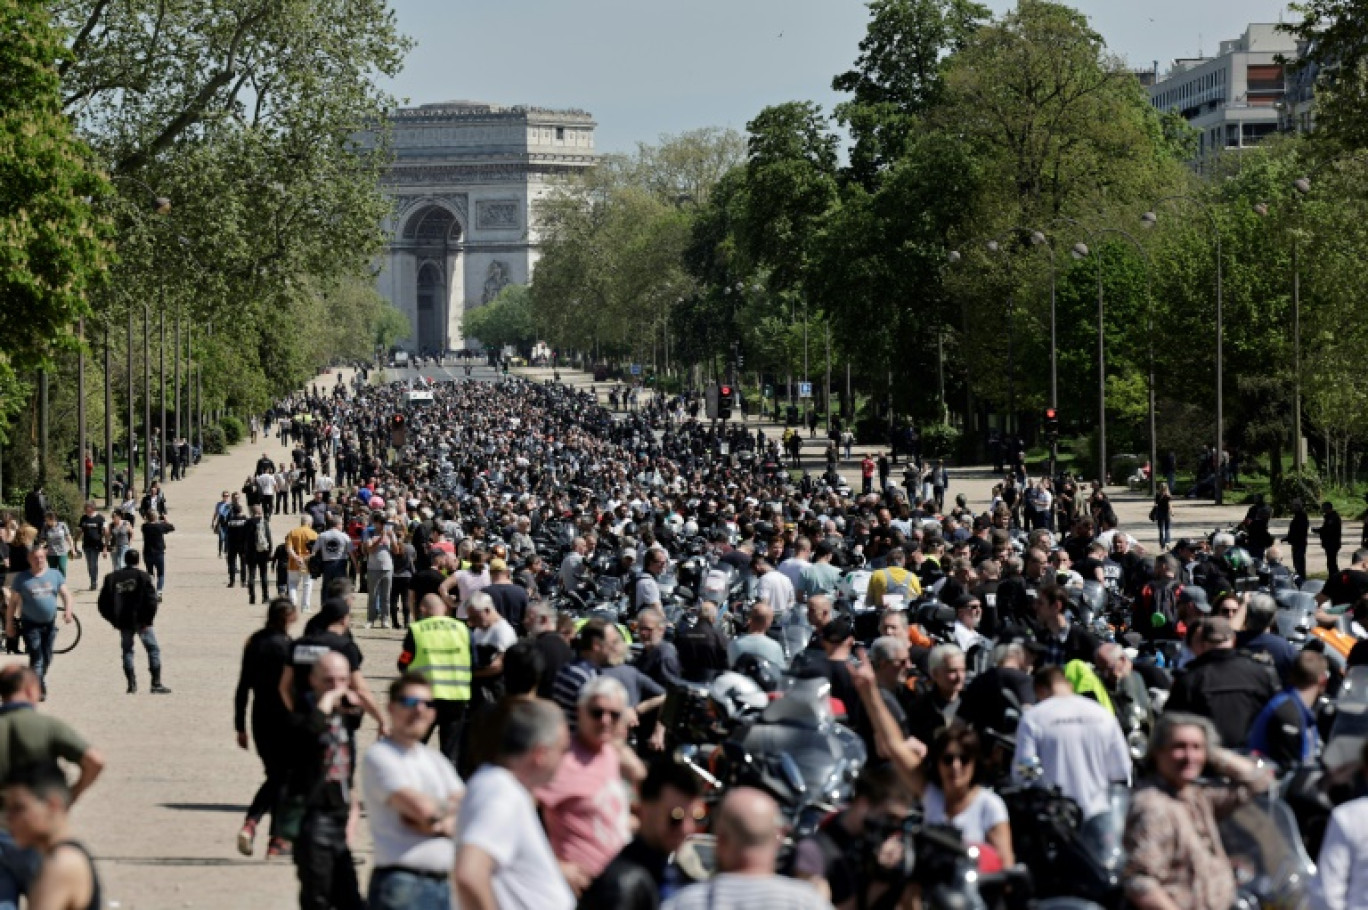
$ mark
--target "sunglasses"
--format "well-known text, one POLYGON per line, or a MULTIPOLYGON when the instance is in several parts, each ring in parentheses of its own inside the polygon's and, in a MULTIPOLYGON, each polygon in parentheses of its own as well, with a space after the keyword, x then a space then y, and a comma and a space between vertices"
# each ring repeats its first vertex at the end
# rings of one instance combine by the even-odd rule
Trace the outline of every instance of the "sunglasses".
POLYGON ((669 820, 671 827, 678 827, 682 826, 686 819, 690 818, 697 823, 702 823, 707 817, 706 809, 700 806, 695 808, 690 812, 683 807, 675 806, 670 813, 669 820))
POLYGON ((420 707, 431 709, 435 708, 435 699, 427 698, 422 698, 415 696, 402 696, 394 700, 394 703, 408 709, 414 709, 420 707))
POLYGON ((941 756, 939 762, 942 767, 950 767, 957 764, 966 766, 970 764, 970 760, 965 755, 958 753, 946 753, 941 756))
POLYGON ((591 717, 597 719, 603 719, 605 716, 613 721, 617 721, 621 719, 622 715, 621 711, 605 708, 591 708, 587 710, 591 717))

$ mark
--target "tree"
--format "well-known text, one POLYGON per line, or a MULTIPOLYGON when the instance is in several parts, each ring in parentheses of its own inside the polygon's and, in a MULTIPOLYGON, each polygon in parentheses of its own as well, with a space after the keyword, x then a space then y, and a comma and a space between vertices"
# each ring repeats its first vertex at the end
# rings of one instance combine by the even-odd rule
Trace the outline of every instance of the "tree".
POLYGON ((105 196, 109 186, 95 168, 88 148, 76 137, 62 111, 56 61, 64 50, 45 3, 34 0, 0 0, 0 31, 7 36, 0 53, 0 167, 0 336, 5 340, 0 359, 0 428, 23 400, 24 388, 20 380, 29 371, 49 365, 55 350, 75 348, 75 320, 90 312, 89 297, 109 260, 108 221, 93 208, 91 200, 105 196))
POLYGON ((1302 55, 1292 64, 1297 68, 1315 68, 1316 132, 1332 143, 1344 148, 1360 148, 1368 145, 1368 7, 1360 0, 1306 0, 1289 5, 1293 12, 1301 15, 1301 21, 1282 26, 1295 35, 1304 49, 1302 55))
POLYGON ((836 120, 848 127, 852 140, 849 176, 872 191, 877 177, 902 156, 909 138, 913 136, 925 113, 943 100, 945 63, 991 14, 986 6, 966 0, 871 0, 870 21, 853 69, 834 78, 832 89, 853 96, 836 107, 836 120))
POLYGON ((464 314, 462 332, 464 337, 476 339, 487 349, 499 350, 508 345, 526 352, 537 339, 533 321, 531 293, 526 285, 507 285, 490 303, 468 311, 464 314))

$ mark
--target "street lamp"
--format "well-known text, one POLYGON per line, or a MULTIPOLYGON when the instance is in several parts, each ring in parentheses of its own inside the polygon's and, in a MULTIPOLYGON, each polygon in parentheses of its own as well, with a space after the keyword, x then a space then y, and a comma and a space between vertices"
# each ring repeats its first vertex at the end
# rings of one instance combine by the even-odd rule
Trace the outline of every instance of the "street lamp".
POLYGON ((1168 202, 1188 202, 1198 207, 1209 221, 1214 239, 1216 260, 1216 342, 1215 387, 1216 402, 1215 505, 1222 505, 1224 500, 1224 426, 1223 393, 1223 267, 1222 239, 1219 224, 1209 204, 1196 197, 1180 194, 1161 198, 1153 208, 1141 214, 1141 224, 1147 228, 1157 226, 1159 219, 1157 213, 1158 206, 1168 202))
POLYGON ((1098 321, 1099 394, 1099 451, 1104 485, 1106 474, 1106 436, 1105 423, 1106 407, 1104 325, 1105 303, 1103 293, 1101 248, 1097 244, 1097 238, 1110 234, 1125 238, 1140 252, 1146 264, 1146 280, 1148 363, 1148 404, 1150 479, 1150 493, 1155 496, 1157 485, 1157 448, 1156 403, 1153 339, 1153 304, 1152 291, 1153 261, 1145 247, 1130 232, 1117 228, 1103 228, 1093 232, 1075 222, 1076 226, 1088 233, 1094 245, 1092 249, 1083 242, 1075 243, 1070 251, 1071 256, 1080 261, 1092 256, 1097 265, 1099 314, 1098 321))
MULTIPOLYGON (((1292 242, 1292 280, 1294 371, 1293 394, 1293 449, 1294 469, 1300 472, 1304 467, 1302 439, 1302 415, 1301 396, 1302 378, 1301 361, 1300 286, 1299 233, 1295 230, 1291 231, 1292 242)), ((1324 161, 1309 173, 1292 181, 1295 199, 1302 200, 1309 195, 1314 187, 1313 178, 1326 168, 1334 164, 1353 161, 1363 163, 1368 162, 1368 155, 1359 153, 1324 161)), ((1254 205, 1254 211, 1263 218, 1269 215, 1270 207, 1267 203, 1261 202, 1254 205)))

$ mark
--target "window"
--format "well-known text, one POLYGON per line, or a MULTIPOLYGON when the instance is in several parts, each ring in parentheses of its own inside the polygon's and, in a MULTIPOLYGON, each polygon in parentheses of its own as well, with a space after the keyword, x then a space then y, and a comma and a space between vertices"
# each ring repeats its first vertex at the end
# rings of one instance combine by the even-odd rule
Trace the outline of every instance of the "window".
POLYGON ((557 142, 564 142, 565 136, 565 129, 562 127, 555 127, 555 138, 557 142))

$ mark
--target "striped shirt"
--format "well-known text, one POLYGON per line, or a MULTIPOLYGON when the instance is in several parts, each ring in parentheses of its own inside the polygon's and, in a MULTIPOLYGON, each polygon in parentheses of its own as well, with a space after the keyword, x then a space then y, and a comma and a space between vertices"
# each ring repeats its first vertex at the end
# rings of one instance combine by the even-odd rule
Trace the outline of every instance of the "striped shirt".
POLYGON ((664 910, 758 910, 831 910, 832 905, 821 897, 813 887, 807 883, 778 876, 739 875, 724 873, 716 876, 710 881, 689 886, 664 904, 664 910))
POLYGON ((553 699, 564 712, 569 729, 573 733, 577 728, 577 705, 580 689, 598 674, 598 668, 592 663, 583 659, 577 659, 563 666, 555 678, 552 694, 553 699))

